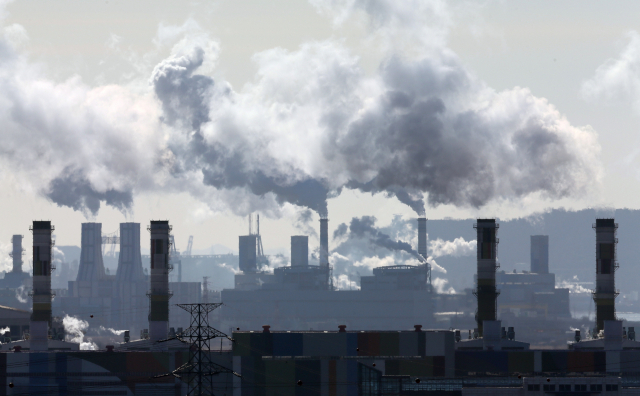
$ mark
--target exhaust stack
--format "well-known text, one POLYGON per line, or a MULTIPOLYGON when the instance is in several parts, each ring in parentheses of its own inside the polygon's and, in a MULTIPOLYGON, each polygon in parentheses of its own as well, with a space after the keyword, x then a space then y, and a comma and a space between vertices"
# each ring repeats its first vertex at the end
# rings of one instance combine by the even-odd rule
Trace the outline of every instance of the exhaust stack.
POLYGON ((150 300, 149 327, 149 339, 155 342, 166 338, 169 330, 169 300, 171 296, 169 289, 169 256, 170 248, 169 244, 171 228, 168 221, 152 221, 148 229, 151 235, 150 244, 150 290, 148 295, 150 300))
POLYGON ((33 288, 31 293, 33 301, 33 309, 30 322, 30 350, 35 350, 39 351, 48 349, 48 333, 52 318, 51 304, 52 300, 51 286, 52 256, 52 232, 55 228, 51 226, 51 221, 33 221, 31 229, 33 236, 33 288))
POLYGON ((320 219, 320 259, 319 266, 329 268, 329 257, 328 234, 328 220, 325 216, 320 219))
POLYGON ((427 218, 418 218, 418 254, 423 257, 426 262, 428 257, 427 244, 427 218))
POLYGON ((596 327, 597 331, 604 330, 604 325, 605 321, 616 320, 615 309, 615 299, 619 294, 615 287, 615 272, 618 267, 616 259, 616 250, 617 240, 616 236, 618 225, 613 219, 596 219, 596 223, 592 225, 596 233, 596 288, 593 293, 593 297, 596 308, 596 327))
POLYGON ((22 244, 23 235, 13 235, 12 240, 12 250, 11 257, 12 255, 13 264, 12 273, 23 273, 22 267, 23 263, 22 258, 23 251, 22 244))
POLYGON ((478 328, 479 336, 483 337, 483 321, 497 321, 497 299, 498 293, 496 289, 496 271, 498 267, 497 260, 497 246, 498 242, 497 233, 499 226, 494 219, 478 219, 474 227, 477 231, 477 287, 474 293, 477 297, 478 303, 476 318, 478 328))

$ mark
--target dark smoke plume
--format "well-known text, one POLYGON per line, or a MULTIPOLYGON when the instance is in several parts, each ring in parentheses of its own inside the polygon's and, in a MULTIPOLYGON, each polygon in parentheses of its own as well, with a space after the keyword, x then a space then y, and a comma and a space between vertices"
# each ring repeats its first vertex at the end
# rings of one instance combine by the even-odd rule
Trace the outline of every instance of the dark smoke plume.
MULTIPOLYGON (((422 262, 424 259, 413 249, 409 243, 403 241, 397 240, 394 241, 390 236, 382 232, 375 227, 376 218, 372 216, 364 216, 360 218, 352 218, 348 228, 350 235, 356 238, 367 239, 369 240, 371 244, 382 247, 391 251, 404 251, 414 256, 422 262)), ((334 239, 347 235, 347 231, 346 224, 342 223, 334 233, 334 239)))

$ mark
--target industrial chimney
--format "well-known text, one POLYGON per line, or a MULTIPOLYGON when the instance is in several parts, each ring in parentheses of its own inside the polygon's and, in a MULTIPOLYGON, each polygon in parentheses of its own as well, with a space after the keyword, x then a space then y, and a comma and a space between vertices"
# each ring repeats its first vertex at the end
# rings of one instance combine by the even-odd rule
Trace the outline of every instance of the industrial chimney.
POLYGON ((328 234, 328 220, 325 216, 320 219, 320 258, 319 265, 322 267, 329 267, 329 257, 328 234))
POLYGON ((151 235, 150 244, 150 286, 149 297, 150 301, 149 326, 149 339, 155 342, 166 338, 169 330, 169 300, 171 296, 169 289, 169 253, 170 251, 169 240, 171 228, 168 221, 151 221, 149 229, 151 235))
POLYGON ((427 248, 427 218, 418 218, 418 253, 426 260, 428 255, 427 248))
POLYGON ((597 331, 604 330, 604 322, 610 320, 616 320, 615 316, 615 299, 618 294, 615 288, 615 271, 618 266, 616 259, 616 247, 617 243, 616 234, 618 226, 613 219, 596 219, 596 223, 593 226, 596 232, 596 290, 592 293, 596 308, 596 325, 597 331))
POLYGON ((105 271, 102 254, 102 235, 101 231, 102 223, 82 223, 81 242, 81 255, 77 278, 76 281, 93 281, 102 280, 105 275, 105 271))
POLYGON ((532 235, 530 238, 530 270, 532 273, 543 274, 549 274, 549 252, 548 248, 549 244, 549 239, 548 235, 532 235))
POLYGON ((13 264, 12 273, 22 273, 22 264, 23 266, 22 256, 23 252, 22 243, 23 235, 13 235, 12 240, 12 247, 13 247, 11 255, 13 260, 13 264))
POLYGON ((48 332, 52 319, 51 303, 52 301, 51 286, 52 256, 52 234, 53 228, 50 221, 33 221, 32 227, 30 228, 33 234, 33 288, 32 292, 33 306, 30 323, 30 350, 48 350, 48 332))
POLYGON ((291 266, 294 267, 302 266, 304 267, 308 267, 308 236, 291 236, 291 266))
POLYGON ((479 335, 483 337, 483 321, 497 321, 496 305, 498 293, 496 289, 497 249, 498 240, 497 235, 497 230, 499 226, 494 219, 478 219, 474 227, 477 231, 477 287, 474 293, 476 295, 478 302, 476 317, 479 335))

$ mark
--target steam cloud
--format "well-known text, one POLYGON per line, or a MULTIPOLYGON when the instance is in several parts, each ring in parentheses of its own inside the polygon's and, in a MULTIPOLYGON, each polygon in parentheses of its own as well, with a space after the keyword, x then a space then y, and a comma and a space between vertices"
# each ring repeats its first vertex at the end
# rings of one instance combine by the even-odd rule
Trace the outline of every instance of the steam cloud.
POLYGON ((96 344, 89 338, 85 341, 84 337, 86 332, 89 327, 89 322, 67 315, 63 319, 63 326, 65 330, 66 337, 66 341, 76 343, 80 345, 80 350, 97 350, 98 348, 96 344))
MULTIPOLYGON (((393 196, 423 215, 425 198, 430 206, 445 204, 480 207, 493 200, 513 200, 534 194, 553 199, 582 194, 600 178, 599 148, 594 130, 572 126, 551 104, 522 87, 497 92, 471 74, 445 43, 452 18, 445 4, 437 1, 423 2, 313 0, 312 4, 339 24, 360 13, 370 21, 369 38, 380 41, 380 68, 371 76, 362 70, 357 57, 339 39, 303 43, 296 52, 275 48, 253 55, 258 70, 254 80, 238 91, 222 80, 215 80, 209 75, 219 46, 191 20, 186 29, 160 26, 156 42, 159 48, 174 40, 170 55, 138 80, 148 79, 150 86, 147 91, 116 85, 89 87, 75 76, 59 84, 49 79, 14 46, 27 35, 18 24, 5 28, 0 45, 0 122, 3 126, 3 147, 0 151, 0 172, 16 175, 57 204, 95 216, 103 202, 123 211, 130 210, 136 192, 186 191, 218 210, 227 209, 242 215, 254 211, 280 216, 283 205, 291 204, 327 215, 327 200, 347 188, 393 196), (181 30, 185 37, 175 37, 181 30)), ((381 238, 377 243, 392 243, 381 238)))

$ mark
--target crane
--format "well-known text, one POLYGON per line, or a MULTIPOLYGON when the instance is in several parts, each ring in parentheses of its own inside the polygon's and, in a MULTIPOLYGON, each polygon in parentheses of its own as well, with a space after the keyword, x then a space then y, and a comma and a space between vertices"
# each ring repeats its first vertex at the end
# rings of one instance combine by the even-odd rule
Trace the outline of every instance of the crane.
POLYGON ((188 245, 185 251, 184 256, 191 256, 191 254, 193 243, 193 236, 189 236, 188 245))

